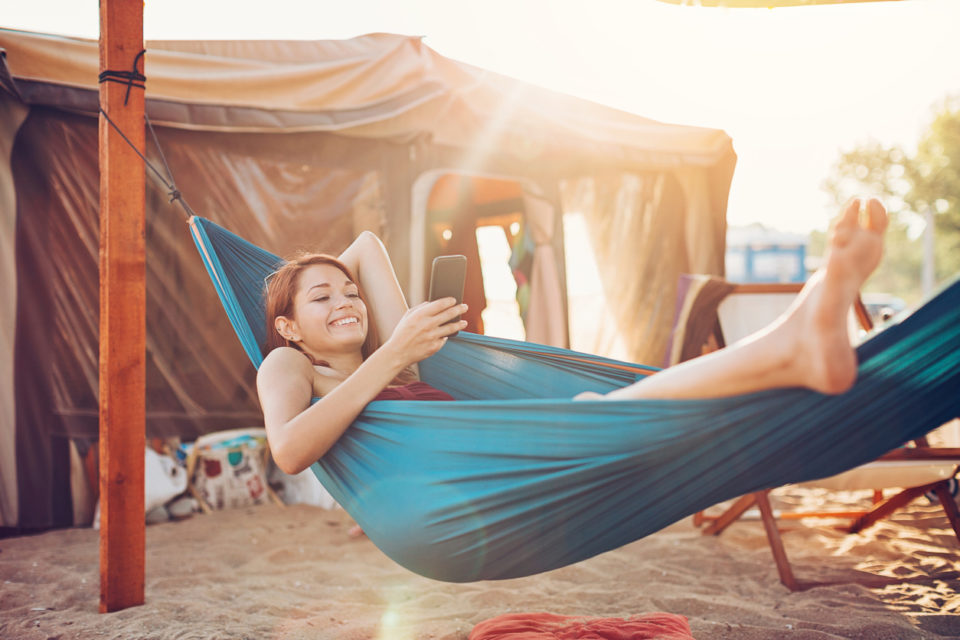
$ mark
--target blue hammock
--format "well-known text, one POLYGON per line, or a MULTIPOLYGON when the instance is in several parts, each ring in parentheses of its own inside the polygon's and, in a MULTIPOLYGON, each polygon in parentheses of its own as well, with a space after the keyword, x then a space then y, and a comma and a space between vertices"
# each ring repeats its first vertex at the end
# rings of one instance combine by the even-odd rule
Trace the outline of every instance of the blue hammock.
MULTIPOLYGON (((421 378, 456 397, 459 402, 373 401, 312 471, 383 552, 409 570, 434 579, 457 582, 526 576, 571 564, 639 539, 712 504, 753 491, 829 476, 872 460, 960 414, 960 281, 956 281, 914 312, 858 346, 859 379, 851 391, 835 397, 801 389, 780 389, 721 399, 574 402, 569 399, 581 390, 610 391, 653 369, 551 347, 463 333, 421 364, 421 378)), ((191 231, 233 326, 254 365, 260 365, 265 335, 262 294, 265 277, 283 261, 203 218, 192 218, 191 231)))

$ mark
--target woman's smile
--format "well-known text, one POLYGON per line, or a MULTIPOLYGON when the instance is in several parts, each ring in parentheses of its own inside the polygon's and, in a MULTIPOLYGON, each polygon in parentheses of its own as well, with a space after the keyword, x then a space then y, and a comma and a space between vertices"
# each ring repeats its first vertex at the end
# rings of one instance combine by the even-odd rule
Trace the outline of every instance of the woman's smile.
POLYGON ((348 316, 332 321, 330 324, 335 327, 340 327, 350 325, 359 325, 360 321, 359 317, 355 316, 348 316))

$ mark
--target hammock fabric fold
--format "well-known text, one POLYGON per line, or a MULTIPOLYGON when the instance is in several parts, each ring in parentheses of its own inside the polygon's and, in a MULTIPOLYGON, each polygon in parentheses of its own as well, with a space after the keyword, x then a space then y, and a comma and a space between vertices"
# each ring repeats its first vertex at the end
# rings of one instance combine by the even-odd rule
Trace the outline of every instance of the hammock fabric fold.
MULTIPOLYGON (((455 397, 459 402, 373 401, 328 453, 311 467, 319 479, 383 552, 408 569, 434 579, 457 582, 521 577, 561 567, 637 540, 712 504, 757 490, 826 477, 870 461, 960 415, 960 281, 955 281, 914 311, 858 346, 859 378, 845 395, 828 396, 804 389, 781 389, 722 399, 572 402, 571 397, 584 390, 604 392, 624 385, 656 369, 540 345, 461 333, 421 366, 421 378, 455 397)), ((283 261, 207 220, 193 217, 191 231, 235 330, 255 366, 261 362, 264 334, 263 279, 283 261)))

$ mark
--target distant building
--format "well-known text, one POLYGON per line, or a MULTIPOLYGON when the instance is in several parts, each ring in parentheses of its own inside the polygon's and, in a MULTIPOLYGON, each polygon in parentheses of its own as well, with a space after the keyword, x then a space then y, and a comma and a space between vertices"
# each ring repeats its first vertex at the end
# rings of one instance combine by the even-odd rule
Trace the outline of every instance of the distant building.
POLYGON ((775 231, 758 223, 743 227, 729 227, 727 234, 727 246, 725 260, 727 281, 744 283, 771 282, 777 283, 805 281, 807 273, 805 265, 808 237, 804 235, 775 231))

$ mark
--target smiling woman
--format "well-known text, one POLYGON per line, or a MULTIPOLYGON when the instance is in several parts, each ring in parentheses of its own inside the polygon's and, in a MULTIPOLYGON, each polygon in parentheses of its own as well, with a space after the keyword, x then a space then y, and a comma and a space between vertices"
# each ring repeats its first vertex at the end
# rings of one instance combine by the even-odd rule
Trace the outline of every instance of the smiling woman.
MULTIPOLYGON (((408 308, 385 248, 374 234, 364 231, 339 258, 323 254, 305 254, 290 260, 268 278, 266 309, 268 354, 259 369, 257 383, 268 439, 277 465, 287 473, 298 473, 322 456, 337 440, 367 404, 386 389, 408 386, 418 379, 412 366, 441 348, 449 335, 465 327, 463 320, 444 324, 467 310, 450 297, 408 308), (364 291, 377 303, 368 307, 364 291), (381 346, 379 336, 388 338, 381 346)), ((414 391, 426 399, 452 399, 426 386, 419 382, 414 391)))

